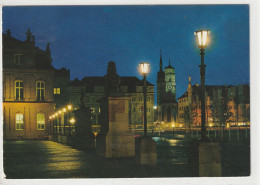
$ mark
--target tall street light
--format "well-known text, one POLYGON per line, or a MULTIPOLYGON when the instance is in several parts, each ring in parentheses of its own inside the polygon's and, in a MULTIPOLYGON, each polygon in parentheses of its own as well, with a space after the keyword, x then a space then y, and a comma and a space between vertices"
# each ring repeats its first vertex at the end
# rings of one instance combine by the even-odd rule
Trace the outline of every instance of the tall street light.
POLYGON ((71 136, 71 124, 70 119, 71 115, 72 105, 68 105, 67 107, 69 114, 69 119, 68 117, 69 123, 69 136, 71 136))
POLYGON ((144 62, 143 62, 139 64, 139 68, 140 72, 143 76, 144 82, 143 90, 144 98, 144 135, 146 138, 147 134, 147 110, 146 105, 147 107, 146 102, 146 77, 149 72, 149 65, 151 64, 144 62))
POLYGON ((200 69, 201 84, 200 88, 201 92, 201 140, 204 141, 206 140, 206 135, 205 118, 205 71, 206 65, 204 65, 204 62, 205 48, 207 45, 207 38, 210 33, 210 31, 206 30, 195 31, 194 33, 197 37, 198 44, 200 49, 201 61, 201 65, 199 65, 200 69))

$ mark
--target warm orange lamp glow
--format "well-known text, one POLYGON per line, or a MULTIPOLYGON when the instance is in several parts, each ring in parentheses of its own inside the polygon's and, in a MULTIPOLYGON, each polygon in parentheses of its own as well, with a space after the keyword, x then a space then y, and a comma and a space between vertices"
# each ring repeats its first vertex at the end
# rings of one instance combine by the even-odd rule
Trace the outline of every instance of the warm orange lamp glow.
POLYGON ((194 32, 194 35, 198 36, 197 37, 198 44, 200 48, 202 48, 206 47, 208 38, 208 36, 210 33, 210 31, 206 30, 202 30, 194 32))

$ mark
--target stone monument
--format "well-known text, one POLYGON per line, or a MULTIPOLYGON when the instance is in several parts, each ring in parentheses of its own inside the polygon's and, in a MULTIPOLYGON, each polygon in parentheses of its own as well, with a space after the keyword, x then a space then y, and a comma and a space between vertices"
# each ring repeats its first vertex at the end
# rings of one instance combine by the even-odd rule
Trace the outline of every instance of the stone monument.
POLYGON ((84 105, 84 94, 85 89, 83 87, 82 89, 81 102, 80 107, 79 109, 74 111, 75 118, 76 122, 75 123, 75 134, 72 138, 72 145, 77 148, 84 149, 91 149, 95 148, 95 137, 92 131, 91 126, 91 112, 89 108, 84 105))
MULTIPOLYGON (((135 157, 135 139, 130 130, 129 129, 129 105, 130 97, 109 97, 106 104, 103 100, 103 102, 109 110, 107 115, 109 120, 108 125, 101 125, 101 131, 97 137, 96 148, 98 155, 108 158, 135 157)), ((103 111, 106 111, 103 107, 103 111)))
POLYGON ((195 176, 204 177, 220 177, 222 173, 221 147, 219 143, 218 142, 208 141, 203 142, 201 141, 193 141, 191 144, 189 151, 189 162, 192 170, 195 176))

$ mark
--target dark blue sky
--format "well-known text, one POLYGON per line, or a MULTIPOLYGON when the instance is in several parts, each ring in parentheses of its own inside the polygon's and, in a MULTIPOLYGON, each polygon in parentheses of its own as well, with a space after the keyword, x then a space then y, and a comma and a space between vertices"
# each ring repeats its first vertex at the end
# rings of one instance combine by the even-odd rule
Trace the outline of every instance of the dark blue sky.
POLYGON ((21 40, 25 40, 25 33, 29 27, 35 37, 37 46, 42 49, 46 48, 47 42, 51 43, 50 47, 52 53, 53 65, 58 68, 65 67, 71 69, 71 79, 87 76, 103 76, 106 72, 108 60, 116 61, 117 71, 120 76, 135 76, 141 78, 137 71, 138 63, 142 61, 148 61, 151 65, 151 72, 148 77, 149 81, 156 85, 156 75, 159 68, 159 60, 160 48, 162 52, 164 67, 168 65, 169 57, 176 71, 176 78, 177 98, 185 92, 188 82, 188 76, 192 76, 192 84, 200 83, 199 65, 200 61, 199 50, 195 41, 194 30, 207 29, 211 31, 210 45, 206 49, 205 62, 207 66, 206 71, 206 84, 226 85, 249 84, 249 6, 245 5, 163 5, 161 6, 55 6, 3 7, 3 32, 10 28, 13 36, 21 40))

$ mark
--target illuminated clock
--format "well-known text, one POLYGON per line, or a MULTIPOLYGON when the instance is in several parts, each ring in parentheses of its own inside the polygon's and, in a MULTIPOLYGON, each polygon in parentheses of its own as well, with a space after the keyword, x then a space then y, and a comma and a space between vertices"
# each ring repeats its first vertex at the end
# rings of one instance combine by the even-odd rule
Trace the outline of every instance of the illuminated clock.
POLYGON ((167 83, 166 85, 168 89, 172 89, 173 88, 173 84, 171 83, 167 83))

